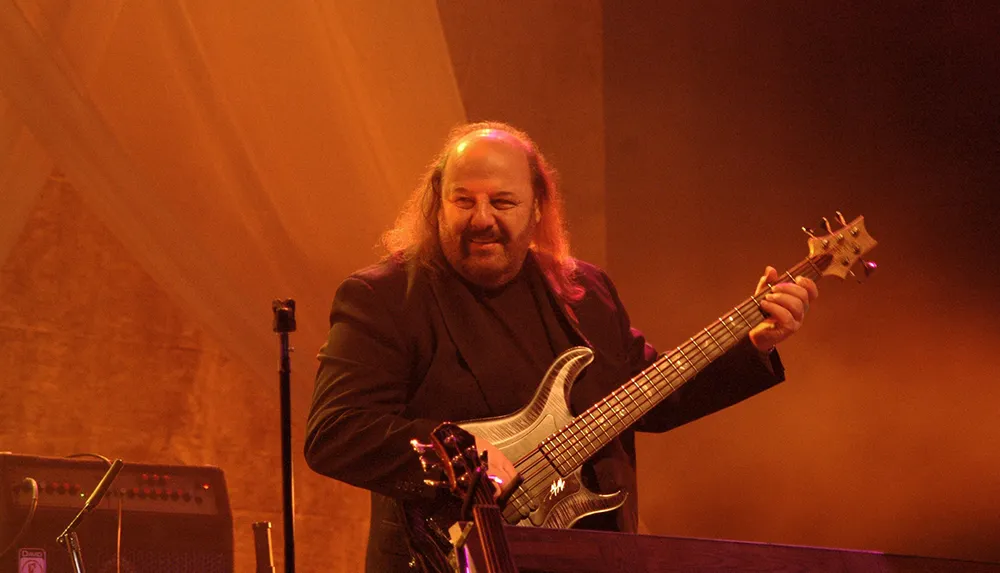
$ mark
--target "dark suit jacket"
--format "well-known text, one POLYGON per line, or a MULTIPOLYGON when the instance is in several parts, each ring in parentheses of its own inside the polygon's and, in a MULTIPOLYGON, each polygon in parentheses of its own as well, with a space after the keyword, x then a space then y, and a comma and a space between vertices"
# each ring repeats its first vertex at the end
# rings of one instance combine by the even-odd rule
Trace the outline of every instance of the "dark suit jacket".
MULTIPOLYGON (((314 471, 373 492, 367 571, 406 571, 409 556, 401 504, 437 504, 440 493, 424 484, 420 462, 408 443, 413 437, 425 441, 440 421, 462 421, 511 413, 523 404, 510 405, 506 388, 510 374, 488 340, 468 325, 462 309, 476 303, 464 282, 450 269, 434 271, 391 259, 352 275, 338 288, 330 318, 331 331, 321 351, 312 408, 308 419, 305 452, 308 464, 314 471)), ((631 493, 624 507, 585 526, 634 532, 637 525, 634 430, 662 432, 742 400, 779 382, 784 374, 776 353, 766 359, 746 340, 692 379, 596 456, 583 472, 590 485, 606 492, 622 488, 631 493)), ((588 344, 595 352, 595 359, 575 385, 570 396, 574 413, 585 410, 651 363, 657 353, 632 326, 611 280, 597 267, 579 262, 579 281, 587 293, 581 301, 565 306, 551 298, 574 344, 588 344)))

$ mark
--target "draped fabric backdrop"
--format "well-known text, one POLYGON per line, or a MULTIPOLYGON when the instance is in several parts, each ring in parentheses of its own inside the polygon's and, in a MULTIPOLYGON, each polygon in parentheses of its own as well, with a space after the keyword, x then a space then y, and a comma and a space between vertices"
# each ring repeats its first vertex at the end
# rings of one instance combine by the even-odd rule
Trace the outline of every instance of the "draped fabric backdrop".
POLYGON ((465 119, 435 6, 432 2, 164 2, 1 0, 0 5, 0 260, 6 260, 2 320, 5 372, 0 409, 1 449, 56 456, 86 450, 136 461, 214 464, 228 471, 237 521, 238 571, 250 570, 250 522, 263 518, 275 522, 275 546, 281 548, 277 397, 277 341, 271 330, 270 300, 294 295, 298 303, 298 330, 293 336, 295 444, 299 518, 303 562, 318 570, 353 569, 363 553, 367 498, 362 493, 310 474, 299 455, 316 351, 325 336, 327 312, 337 283, 350 271, 377 259, 376 244, 449 128, 465 119))

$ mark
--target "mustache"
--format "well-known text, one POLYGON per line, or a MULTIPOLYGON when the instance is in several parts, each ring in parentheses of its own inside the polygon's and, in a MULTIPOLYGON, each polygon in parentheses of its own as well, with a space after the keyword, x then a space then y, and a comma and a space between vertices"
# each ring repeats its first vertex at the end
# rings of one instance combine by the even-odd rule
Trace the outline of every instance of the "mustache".
POLYGON ((506 244, 509 242, 509 238, 503 232, 498 229, 491 229, 493 230, 471 232, 467 231, 462 233, 462 242, 489 242, 493 241, 502 244, 506 244))

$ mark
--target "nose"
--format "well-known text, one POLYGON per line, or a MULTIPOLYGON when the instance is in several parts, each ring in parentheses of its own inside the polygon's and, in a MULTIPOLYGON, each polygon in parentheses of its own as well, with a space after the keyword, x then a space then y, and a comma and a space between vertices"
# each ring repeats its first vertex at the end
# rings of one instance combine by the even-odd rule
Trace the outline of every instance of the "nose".
POLYGON ((491 227, 495 224, 496 220, 492 205, 487 201, 480 201, 475 205, 470 222, 470 226, 474 229, 487 229, 491 227))

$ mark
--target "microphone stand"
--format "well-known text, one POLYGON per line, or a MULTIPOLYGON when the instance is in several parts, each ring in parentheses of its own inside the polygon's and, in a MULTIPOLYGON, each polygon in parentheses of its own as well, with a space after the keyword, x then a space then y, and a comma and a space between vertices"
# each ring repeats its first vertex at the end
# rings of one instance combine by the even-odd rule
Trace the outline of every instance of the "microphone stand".
POLYGON ((273 330, 280 335, 280 395, 282 468, 284 555, 286 573, 295 573, 294 539, 294 509, 291 441, 290 350, 288 333, 296 331, 295 312, 295 301, 291 299, 275 299, 272 304, 274 316, 273 330))
POLYGON ((124 465, 121 459, 116 458, 88 498, 83 507, 71 521, 60 535, 56 538, 56 542, 66 548, 70 558, 74 573, 85 573, 84 563, 81 549, 76 529, 82 522, 83 518, 99 505, 124 465))

